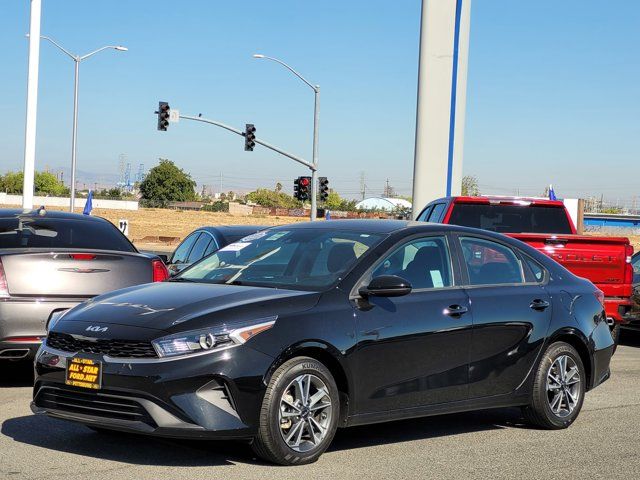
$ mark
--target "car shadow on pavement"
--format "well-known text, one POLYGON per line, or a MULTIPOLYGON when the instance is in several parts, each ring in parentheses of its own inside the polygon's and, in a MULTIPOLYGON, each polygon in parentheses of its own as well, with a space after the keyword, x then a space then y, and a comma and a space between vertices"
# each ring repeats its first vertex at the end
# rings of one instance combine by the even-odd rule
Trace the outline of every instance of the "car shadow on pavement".
MULTIPOLYGON (((231 441, 208 441, 167 439, 115 432, 94 432, 83 425, 36 415, 8 419, 2 424, 1 433, 18 442, 51 450, 107 460, 139 465, 184 466, 221 466, 239 463, 265 464, 257 458, 246 443, 231 441)), ((486 430, 520 426, 519 409, 503 409, 492 411, 466 413, 339 429, 329 451, 337 451, 461 434, 486 430)))
POLYGON ((626 329, 622 329, 620 339, 620 344, 622 345, 634 347, 640 347, 640 331, 630 330, 626 329))
POLYGON ((330 450, 343 450, 419 440, 505 428, 532 428, 525 424, 519 408, 509 408, 435 416, 355 427, 338 430, 330 450))
POLYGON ((4 420, 0 432, 15 441, 55 451, 94 458, 138 465, 175 466, 222 466, 237 463, 260 463, 253 455, 249 446, 239 442, 184 440, 176 440, 117 432, 104 431, 98 432, 76 423, 59 420, 37 415, 31 415, 4 420))

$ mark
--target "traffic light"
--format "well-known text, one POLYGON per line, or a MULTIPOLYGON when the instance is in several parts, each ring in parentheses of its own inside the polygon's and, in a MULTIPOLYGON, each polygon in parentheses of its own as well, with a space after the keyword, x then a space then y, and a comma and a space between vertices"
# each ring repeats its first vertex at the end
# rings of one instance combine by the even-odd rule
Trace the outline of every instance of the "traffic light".
POLYGON ((245 138, 245 148, 244 146, 245 151, 253 151, 255 144, 255 135, 256 129, 254 124, 246 124, 244 136, 245 138))
POLYGON ((329 192, 329 188, 328 186, 329 182, 327 178, 328 177, 319 177, 319 184, 320 200, 324 202, 325 201, 327 200, 329 192))
POLYGON ((299 200, 304 201, 310 199, 311 177, 299 177, 294 183, 294 196, 299 200))
POLYGON ((169 104, 166 102, 159 102, 158 112, 156 112, 158 115, 158 119, 157 130, 162 131, 166 131, 169 124, 170 108, 169 104))

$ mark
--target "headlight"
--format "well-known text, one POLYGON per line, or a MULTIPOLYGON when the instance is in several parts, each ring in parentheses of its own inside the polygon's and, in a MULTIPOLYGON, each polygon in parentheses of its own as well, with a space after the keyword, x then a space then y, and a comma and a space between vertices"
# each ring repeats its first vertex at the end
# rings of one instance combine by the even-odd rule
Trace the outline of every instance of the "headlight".
POLYGON ((203 352, 212 352, 231 347, 241 345, 256 335, 271 328, 275 323, 277 317, 271 317, 253 321, 223 325, 206 329, 180 333, 160 338, 152 342, 159 357, 168 357, 203 352))
POLYGON ((54 311, 51 315, 46 330, 48 334, 50 331, 59 321, 69 310, 67 308, 66 310, 62 310, 54 311))

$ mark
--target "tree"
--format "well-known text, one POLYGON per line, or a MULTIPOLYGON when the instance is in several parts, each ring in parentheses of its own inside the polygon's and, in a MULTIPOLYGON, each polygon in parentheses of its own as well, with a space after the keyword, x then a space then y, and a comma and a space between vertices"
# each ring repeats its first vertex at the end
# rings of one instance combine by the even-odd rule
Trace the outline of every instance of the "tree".
POLYGON ((7 172, 2 178, 2 191, 3 191, 9 194, 21 194, 23 189, 23 172, 7 172))
MULTIPOLYGON (((57 196, 67 195, 69 191, 57 178, 53 173, 46 172, 35 172, 34 179, 35 194, 57 196)), ((24 178, 23 172, 9 172, 0 178, 0 190, 10 194, 22 194, 24 178)))
POLYGON ((154 206, 165 207, 169 202, 180 201, 191 201, 196 199, 195 182, 188 173, 185 172, 171 161, 167 159, 160 159, 159 165, 150 169, 144 180, 140 184, 140 191, 142 198, 147 205, 154 206))
POLYGON ((347 200, 343 198, 334 190, 330 190, 326 201, 325 202, 325 207, 330 210, 337 211, 354 211, 356 210, 355 206, 358 202, 355 200, 347 200))
POLYGON ((54 174, 45 171, 43 172, 35 172, 34 185, 35 183, 35 193, 40 194, 55 196, 60 196, 68 194, 68 189, 62 184, 54 174))
POLYGON ((246 195, 246 200, 261 206, 273 208, 297 208, 301 206, 301 203, 290 195, 283 192, 264 189, 259 189, 246 195))
POLYGON ((464 176, 462 180, 461 193, 464 196, 480 196, 480 191, 478 183, 477 177, 467 175, 469 176, 464 176))

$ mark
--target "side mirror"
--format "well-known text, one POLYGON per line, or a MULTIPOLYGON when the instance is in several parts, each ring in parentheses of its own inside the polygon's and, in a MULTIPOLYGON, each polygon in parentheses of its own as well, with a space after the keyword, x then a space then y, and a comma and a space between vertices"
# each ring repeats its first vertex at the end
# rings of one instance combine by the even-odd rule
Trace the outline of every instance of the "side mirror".
POLYGON ((375 296, 382 297, 397 297, 409 294, 412 290, 411 284, 406 280, 398 276, 392 275, 382 275, 372 279, 369 284, 369 285, 361 287, 358 292, 363 297, 375 296))

